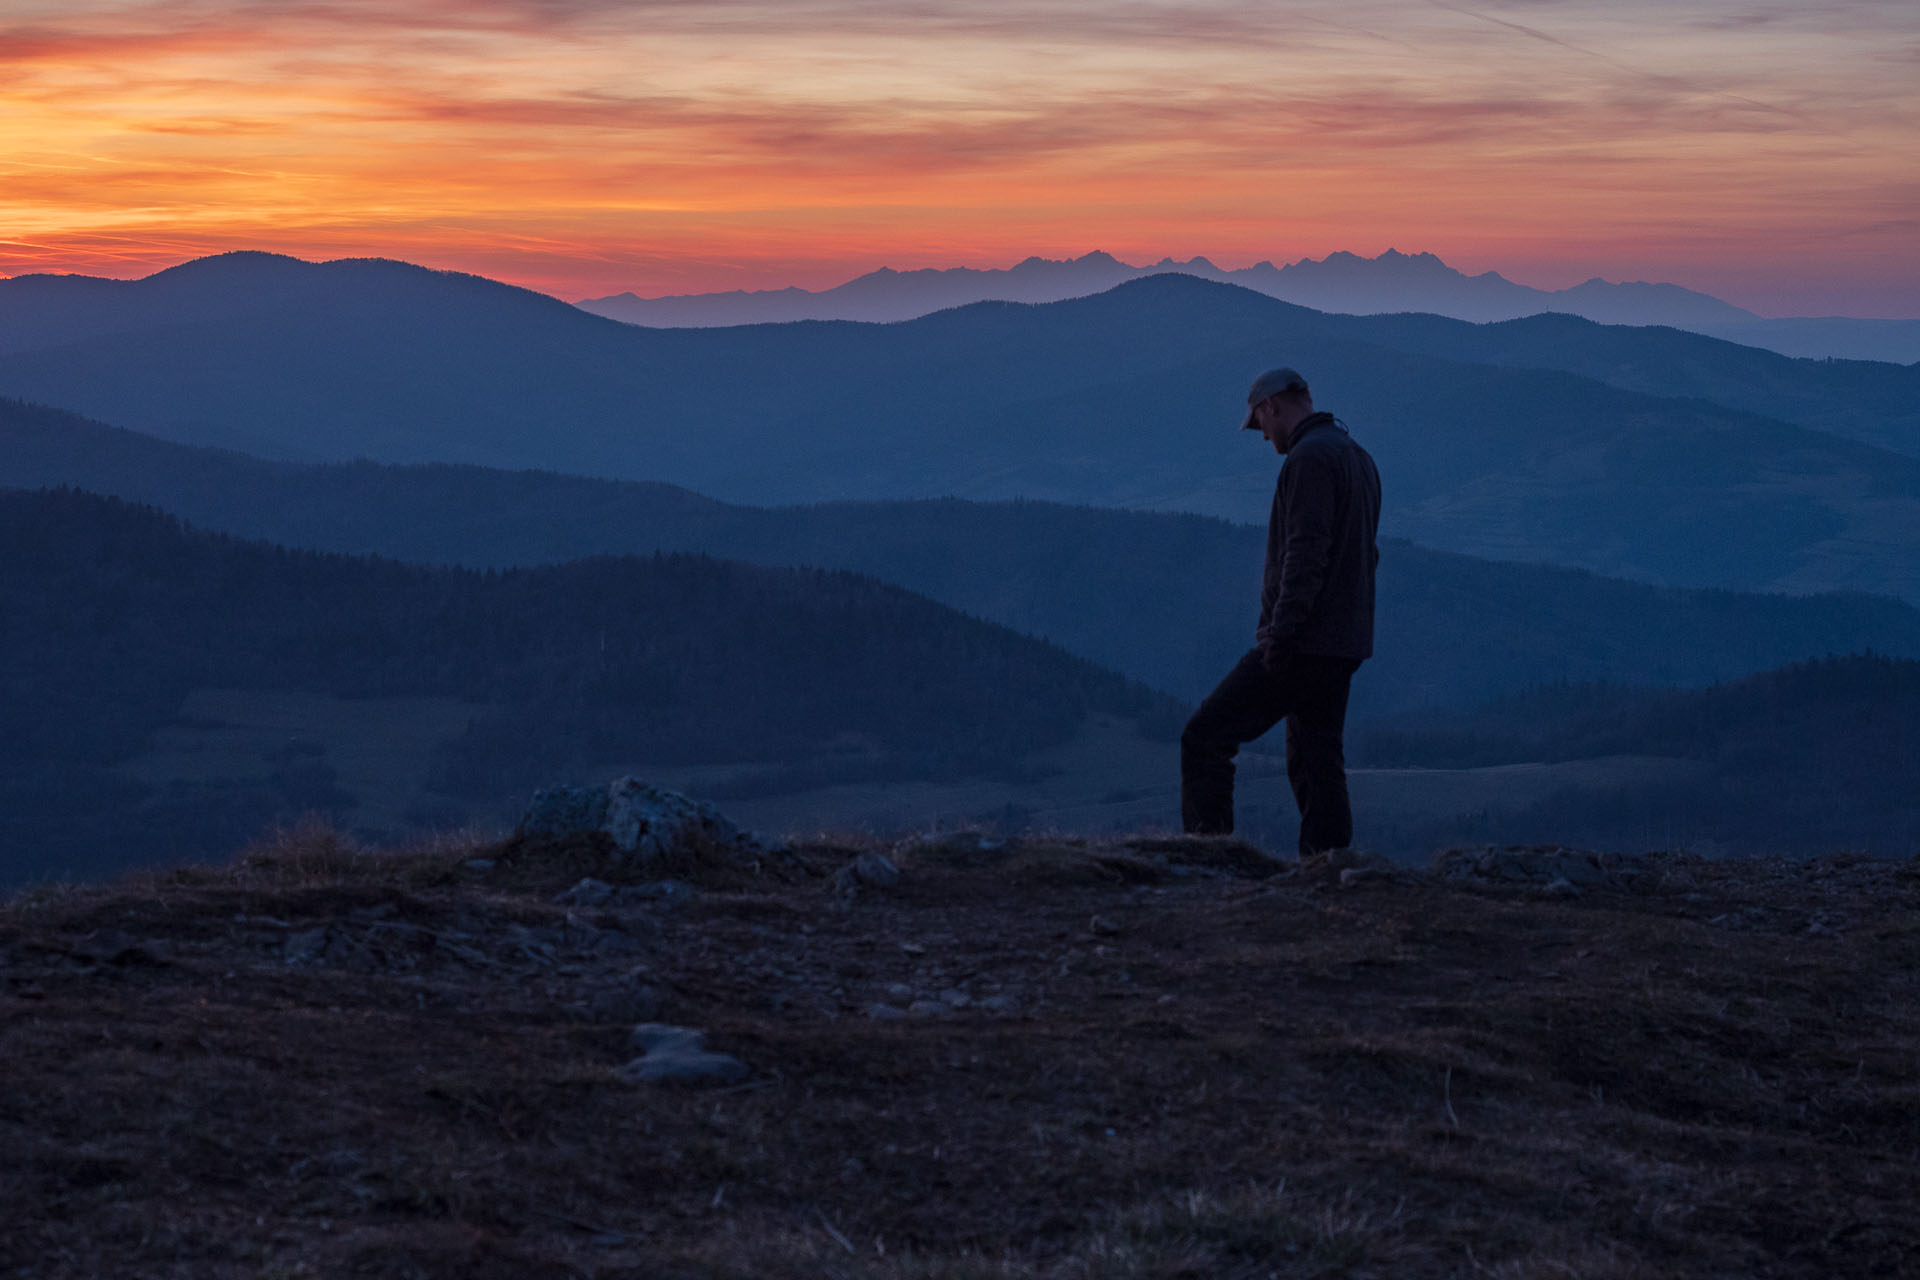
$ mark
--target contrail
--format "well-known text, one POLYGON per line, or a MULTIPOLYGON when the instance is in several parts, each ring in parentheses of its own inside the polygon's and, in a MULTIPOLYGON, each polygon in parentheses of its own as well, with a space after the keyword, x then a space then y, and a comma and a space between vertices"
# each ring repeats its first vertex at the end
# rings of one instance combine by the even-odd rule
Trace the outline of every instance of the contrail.
MULTIPOLYGON (((1574 44, 1541 30, 1441 0, 1426 0, 1430 5, 1509 30, 1596 61, 1635 78, 1672 90, 1698 91, 1699 87, 1680 78, 1655 74, 1597 51, 1574 44)), ((1764 111, 1782 115, 1838 137, 1838 132, 1794 110, 1720 90, 1708 90, 1711 96, 1764 111)))

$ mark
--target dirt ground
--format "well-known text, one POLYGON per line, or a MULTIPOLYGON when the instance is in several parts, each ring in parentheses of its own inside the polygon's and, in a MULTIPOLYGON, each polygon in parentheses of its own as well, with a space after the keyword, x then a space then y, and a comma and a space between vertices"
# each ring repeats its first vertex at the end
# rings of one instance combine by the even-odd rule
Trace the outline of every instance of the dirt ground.
POLYGON ((593 846, 457 845, 372 854, 313 829, 281 835, 235 865, 17 894, 0 911, 0 1277, 231 1277, 1824 1277, 1920 1274, 1919 877, 1907 864, 1837 856, 1798 863, 1588 859, 1549 849, 1452 860, 1449 875, 1278 863, 1234 842, 949 836, 897 845, 811 843, 750 870, 620 867, 593 846), (695 1027, 748 1074, 709 1088, 637 1083, 622 1074, 636 1022, 695 1027), (554 901, 584 874, 635 885, 595 908, 554 901), (891 886, 833 873, 875 851, 900 869, 891 886))

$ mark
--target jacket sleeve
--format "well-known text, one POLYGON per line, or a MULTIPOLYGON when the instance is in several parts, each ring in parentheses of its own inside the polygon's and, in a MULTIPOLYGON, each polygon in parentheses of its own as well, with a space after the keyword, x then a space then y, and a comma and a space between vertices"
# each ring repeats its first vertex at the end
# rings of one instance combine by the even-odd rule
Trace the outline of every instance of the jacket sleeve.
POLYGON ((1291 644, 1306 622, 1326 582, 1338 503, 1339 481, 1333 461, 1322 456, 1302 455, 1290 460, 1280 479, 1286 494, 1286 521, 1282 532, 1284 555, 1278 591, 1261 632, 1266 644, 1283 646, 1291 644))

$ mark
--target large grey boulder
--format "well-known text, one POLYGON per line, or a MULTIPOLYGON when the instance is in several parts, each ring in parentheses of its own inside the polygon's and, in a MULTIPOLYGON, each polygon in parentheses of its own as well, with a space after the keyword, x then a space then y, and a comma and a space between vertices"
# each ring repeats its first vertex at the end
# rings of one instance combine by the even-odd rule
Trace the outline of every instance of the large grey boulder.
POLYGON ((769 851, 763 843, 728 820, 713 806, 628 776, 601 787, 555 787, 536 792, 519 825, 518 835, 561 839, 594 833, 605 834, 620 857, 644 864, 676 851, 699 850, 734 854, 749 860, 769 851))

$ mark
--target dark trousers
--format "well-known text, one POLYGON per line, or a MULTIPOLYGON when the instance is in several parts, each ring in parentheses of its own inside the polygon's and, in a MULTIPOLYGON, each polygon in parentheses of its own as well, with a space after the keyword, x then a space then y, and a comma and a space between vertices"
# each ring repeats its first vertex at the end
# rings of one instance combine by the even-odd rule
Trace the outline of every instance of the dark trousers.
POLYGON ((1284 717, 1287 773, 1302 819, 1298 846, 1302 856, 1351 844, 1352 820, 1344 765, 1343 732, 1351 678, 1359 662, 1339 657, 1288 654, 1273 671, 1267 671, 1257 648, 1241 659, 1189 719, 1181 738, 1182 816, 1185 831, 1192 834, 1228 834, 1234 830, 1233 795, 1236 756, 1241 746, 1267 732, 1284 717))

